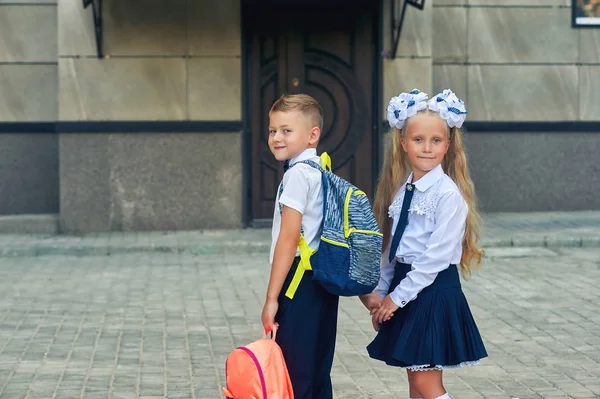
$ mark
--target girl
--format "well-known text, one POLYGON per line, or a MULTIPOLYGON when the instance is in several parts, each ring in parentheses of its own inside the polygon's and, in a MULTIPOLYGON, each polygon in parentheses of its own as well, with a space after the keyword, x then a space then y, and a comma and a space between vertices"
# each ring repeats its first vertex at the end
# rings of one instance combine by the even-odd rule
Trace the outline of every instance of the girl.
POLYGON ((360 299, 371 312, 373 324, 378 333, 367 349, 371 357, 390 365, 407 369, 411 398, 436 399, 449 399, 442 381, 442 369, 478 364, 487 353, 461 288, 458 267, 467 276, 470 272, 472 262, 481 263, 482 251, 477 248, 479 217, 477 212, 473 184, 469 176, 460 129, 467 113, 463 103, 452 91, 446 90, 427 101, 427 94, 414 90, 391 99, 388 108, 388 120, 393 129, 392 148, 388 151, 376 194, 374 210, 384 236, 384 250, 380 282, 374 292, 360 299))

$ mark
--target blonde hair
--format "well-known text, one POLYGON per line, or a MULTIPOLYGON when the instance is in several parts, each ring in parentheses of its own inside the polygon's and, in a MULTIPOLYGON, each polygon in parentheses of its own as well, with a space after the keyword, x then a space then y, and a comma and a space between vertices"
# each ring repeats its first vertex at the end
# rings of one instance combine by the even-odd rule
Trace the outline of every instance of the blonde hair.
POLYGON ((269 115, 274 112, 284 112, 297 111, 310 121, 312 127, 317 127, 322 131, 323 125, 323 111, 321 105, 311 96, 304 94, 298 94, 292 95, 284 94, 273 104, 269 112, 269 115))
MULTIPOLYGON (((444 171, 457 185, 468 207, 468 213, 466 221, 466 227, 462 242, 462 253, 460 265, 463 276, 467 277, 471 271, 473 262, 477 266, 481 263, 483 251, 477 247, 481 218, 478 212, 474 186, 469 174, 468 167, 463 145, 461 129, 454 127, 448 129, 450 146, 442 162, 442 167, 444 171)), ((401 185, 407 180, 411 170, 411 166, 407 155, 402 148, 401 139, 405 135, 408 123, 405 123, 403 129, 394 128, 391 134, 391 144, 387 152, 377 187, 374 203, 374 212, 381 230, 384 234, 383 249, 386 249, 390 241, 391 221, 388 215, 388 209, 401 185)), ((423 113, 438 114, 428 110, 417 113, 423 113)))

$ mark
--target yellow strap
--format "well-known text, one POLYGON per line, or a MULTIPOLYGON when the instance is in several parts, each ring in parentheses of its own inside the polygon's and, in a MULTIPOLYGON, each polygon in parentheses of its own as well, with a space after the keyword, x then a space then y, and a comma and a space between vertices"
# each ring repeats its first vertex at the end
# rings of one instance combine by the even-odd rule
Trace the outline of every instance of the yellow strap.
POLYGON ((300 261, 295 273, 285 294, 289 299, 293 299, 296 291, 301 281, 305 271, 312 270, 310 262, 310 257, 316 252, 314 249, 310 248, 303 235, 301 235, 299 241, 300 257, 300 261))
MULTIPOLYGON (((310 248, 303 235, 301 234, 298 245, 300 250, 300 261, 298 267, 286 292, 286 297, 293 299, 294 296, 301 281, 305 271, 312 270, 310 259, 312 255, 317 252, 314 249, 310 248)), ((331 159, 327 152, 323 152, 320 157, 322 167, 331 172, 331 159)))
POLYGON ((331 159, 327 152, 323 152, 320 157, 321 161, 321 166, 325 169, 331 172, 332 171, 331 166, 331 159))

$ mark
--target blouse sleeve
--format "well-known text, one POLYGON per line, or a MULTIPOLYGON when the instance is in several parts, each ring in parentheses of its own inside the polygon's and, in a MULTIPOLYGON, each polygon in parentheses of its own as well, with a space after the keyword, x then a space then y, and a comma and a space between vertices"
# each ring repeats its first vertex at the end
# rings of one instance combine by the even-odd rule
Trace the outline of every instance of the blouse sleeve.
POLYGON ((387 295, 394 273, 394 262, 389 262, 388 260, 390 247, 389 245, 382 255, 381 260, 380 280, 377 286, 373 292, 377 294, 383 298, 387 295))
POLYGON ((438 273, 448 268, 457 244, 457 240, 462 241, 466 225, 466 219, 468 212, 468 208, 459 192, 451 191, 442 195, 435 213, 435 222, 434 229, 429 238, 424 252, 418 258, 413 261, 411 270, 390 295, 393 302, 399 307, 403 307, 409 302, 415 299, 422 290, 433 283, 438 273))

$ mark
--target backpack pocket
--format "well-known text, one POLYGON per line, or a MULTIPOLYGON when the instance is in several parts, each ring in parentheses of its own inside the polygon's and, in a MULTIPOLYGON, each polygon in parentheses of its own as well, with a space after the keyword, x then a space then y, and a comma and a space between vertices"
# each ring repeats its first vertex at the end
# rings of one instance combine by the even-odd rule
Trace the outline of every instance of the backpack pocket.
POLYGON ((377 285, 379 281, 380 259, 383 240, 383 234, 379 232, 378 226, 372 213, 361 212, 361 210, 370 209, 370 203, 366 194, 359 190, 353 190, 351 188, 347 194, 344 209, 344 233, 349 244, 349 275, 351 280, 355 281, 361 292, 370 293, 377 285))

